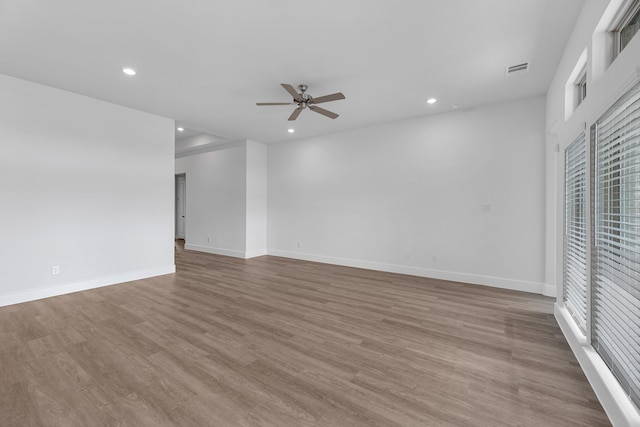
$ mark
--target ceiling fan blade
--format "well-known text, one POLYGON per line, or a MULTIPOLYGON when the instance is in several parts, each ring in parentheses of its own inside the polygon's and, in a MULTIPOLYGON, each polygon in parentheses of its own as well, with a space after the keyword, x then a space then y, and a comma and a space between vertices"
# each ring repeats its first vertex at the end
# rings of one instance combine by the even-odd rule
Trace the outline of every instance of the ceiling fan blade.
POLYGON ((303 107, 299 107, 295 109, 288 119, 290 121, 296 120, 296 119, 302 111, 303 109, 303 107))
POLYGON ((339 115, 337 114, 322 108, 312 105, 311 104, 308 108, 315 112, 323 115, 332 119, 339 117, 339 115))
POLYGON ((267 102, 263 103, 256 103, 257 106, 263 106, 280 105, 294 105, 293 103, 285 102, 267 102))
POLYGON ((345 96, 340 92, 332 94, 315 98, 313 98, 311 103, 313 104, 317 104, 332 101, 345 99, 345 96))
POLYGON ((295 88, 289 84, 281 84, 281 85, 293 98, 294 99, 298 101, 301 101, 302 99, 301 95, 297 92, 295 88))

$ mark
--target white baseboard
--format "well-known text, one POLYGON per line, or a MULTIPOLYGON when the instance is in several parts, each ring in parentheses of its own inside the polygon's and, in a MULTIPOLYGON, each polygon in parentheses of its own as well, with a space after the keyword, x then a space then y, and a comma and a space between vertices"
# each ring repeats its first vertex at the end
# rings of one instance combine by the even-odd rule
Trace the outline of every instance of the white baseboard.
POLYGON ((248 251, 245 252, 245 258, 247 259, 262 256, 267 255, 267 253, 266 248, 264 249, 248 251))
POLYGON ((267 253, 266 249, 262 250, 244 251, 233 250, 213 247, 206 246, 186 243, 184 249, 220 255, 246 259, 266 255, 267 253))
POLYGON ((543 285, 542 295, 555 298, 557 298, 557 289, 556 285, 544 284, 543 285))
POLYGON ((239 251, 205 246, 186 243, 185 248, 186 250, 190 250, 208 253, 219 255, 228 256, 239 258, 245 258, 245 254, 243 251, 239 251))
POLYGON ((562 331, 602 406, 614 427, 635 427, 640 426, 640 412, 630 400, 602 359, 579 330, 567 309, 555 303, 554 315, 562 331))
POLYGON ((493 287, 527 292, 539 294, 543 293, 544 284, 540 283, 497 277, 470 274, 400 265, 380 263, 368 261, 335 257, 297 252, 285 251, 274 249, 267 249, 267 254, 270 255, 317 262, 388 272, 445 280, 459 282, 468 283, 493 287))
POLYGON ((168 274, 175 273, 175 265, 168 265, 142 270, 113 275, 101 277, 85 281, 65 284, 39 289, 32 289, 15 293, 0 295, 0 307, 32 301, 96 288, 152 277, 168 274))

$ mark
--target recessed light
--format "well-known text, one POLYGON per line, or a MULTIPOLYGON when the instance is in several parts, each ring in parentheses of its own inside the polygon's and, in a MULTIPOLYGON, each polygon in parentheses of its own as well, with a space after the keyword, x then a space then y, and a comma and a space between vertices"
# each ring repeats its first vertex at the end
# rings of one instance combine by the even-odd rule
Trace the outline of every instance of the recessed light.
POLYGON ((431 98, 427 100, 428 105, 429 104, 432 104, 436 103, 437 100, 435 98, 431 98))
POLYGON ((122 72, 129 76, 133 76, 136 75, 136 71, 133 68, 125 67, 123 69, 122 67, 122 72))
POLYGON ((185 130, 183 129, 185 128, 179 127, 178 126, 177 131, 181 132, 185 130))
POLYGON ((296 131, 294 129, 290 128, 289 130, 288 128, 288 133, 293 133, 296 131))

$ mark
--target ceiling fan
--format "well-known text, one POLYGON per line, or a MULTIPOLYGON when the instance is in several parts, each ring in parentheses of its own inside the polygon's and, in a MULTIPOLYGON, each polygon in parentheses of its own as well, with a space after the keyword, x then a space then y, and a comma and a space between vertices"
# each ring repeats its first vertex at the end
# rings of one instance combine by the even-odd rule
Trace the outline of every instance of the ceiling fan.
POLYGON ((295 120, 304 109, 308 107, 309 109, 332 119, 336 118, 340 115, 319 107, 315 104, 344 99, 346 97, 340 92, 315 98, 306 93, 308 86, 305 84, 298 85, 299 94, 291 84, 280 84, 293 98, 293 102, 282 102, 260 103, 255 104, 259 106, 284 105, 296 105, 297 107, 289 117, 288 120, 291 121, 295 120))

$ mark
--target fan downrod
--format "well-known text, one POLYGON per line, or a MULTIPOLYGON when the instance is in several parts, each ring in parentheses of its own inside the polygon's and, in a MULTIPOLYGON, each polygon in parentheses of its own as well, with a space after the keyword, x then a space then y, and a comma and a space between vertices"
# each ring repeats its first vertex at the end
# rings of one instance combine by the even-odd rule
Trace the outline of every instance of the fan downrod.
POLYGON ((303 108, 307 108, 307 101, 308 101, 310 97, 306 92, 309 86, 305 84, 301 84, 297 86, 300 91, 300 95, 302 99, 303 100, 299 101, 294 100, 295 103, 299 106, 303 108))

